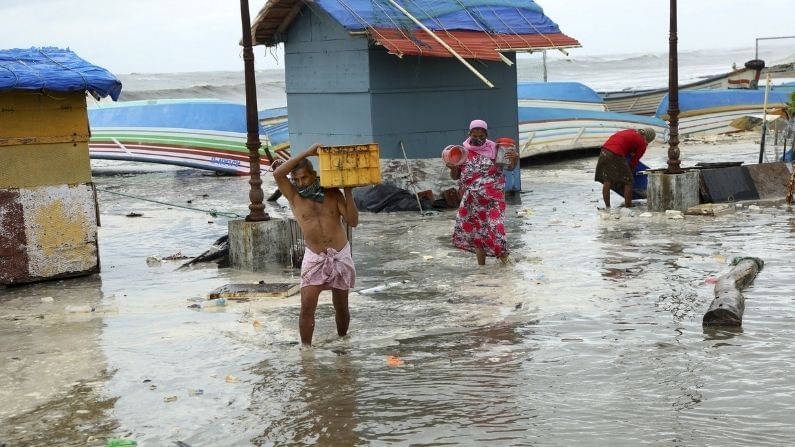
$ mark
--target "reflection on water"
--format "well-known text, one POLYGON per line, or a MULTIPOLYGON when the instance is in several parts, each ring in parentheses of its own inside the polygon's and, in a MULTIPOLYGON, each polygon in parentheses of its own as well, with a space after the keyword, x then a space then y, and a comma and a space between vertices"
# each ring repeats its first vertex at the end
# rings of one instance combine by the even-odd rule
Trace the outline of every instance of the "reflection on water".
MULTIPOLYGON (((178 271, 173 264, 146 265, 149 255, 198 254, 226 231, 226 219, 100 194, 104 221, 100 236, 103 263, 102 284, 76 286, 64 295, 116 305, 119 313, 85 320, 80 326, 51 323, 39 297, 60 292, 31 288, 15 307, 0 307, 1 371, 9 371, 11 340, 44 330, 63 353, 58 364, 87 366, 43 405, 19 406, 27 400, 22 390, 2 388, 18 404, 12 415, 0 412, 0 441, 46 439, 43 423, 68 408, 86 407, 82 419, 66 418, 56 431, 76 430, 66 445, 85 436, 131 435, 143 445, 171 445, 178 441, 191 445, 459 445, 790 445, 795 439, 791 413, 795 403, 795 379, 785 372, 793 369, 792 255, 794 222, 788 209, 771 206, 719 217, 651 218, 597 213, 601 191, 591 179, 595 157, 525 165, 522 203, 509 205, 507 224, 514 265, 477 267, 473 257, 450 248, 451 212, 435 216, 362 214, 355 251, 359 291, 393 281, 399 284, 371 294, 350 293, 351 333, 342 340, 336 336, 330 296, 320 296, 313 350, 297 348, 298 297, 234 303, 218 309, 196 311, 187 307, 215 287, 228 283, 296 280, 295 272, 280 269, 256 274, 202 267, 178 271), (767 263, 752 286, 745 290, 746 308, 742 330, 702 328, 701 319, 714 295, 709 279, 724 273, 735 256, 760 256, 767 263), (78 395, 88 382, 101 391, 87 401, 78 395), (145 215, 133 221, 123 216, 133 210, 145 215), (19 324, 10 314, 32 316, 19 324)), ((98 177, 102 186, 171 202, 246 214, 246 179, 209 177, 181 170, 98 177)), ((687 164, 716 158, 753 159, 756 147, 739 145, 683 151, 687 164)), ((665 166, 665 149, 653 148, 647 157, 650 165, 665 166)), ((267 209, 274 216, 283 204, 267 209)), ((268 177, 262 189, 273 189, 268 177)), ((35 349, 24 348, 35 359, 35 349)))

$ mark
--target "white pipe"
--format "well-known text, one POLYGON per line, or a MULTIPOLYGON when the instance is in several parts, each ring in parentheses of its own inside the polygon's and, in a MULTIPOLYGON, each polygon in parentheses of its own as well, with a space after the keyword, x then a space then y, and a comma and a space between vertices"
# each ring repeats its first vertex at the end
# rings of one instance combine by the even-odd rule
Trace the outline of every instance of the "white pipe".
POLYGON ((445 42, 443 40, 430 30, 416 18, 401 6, 393 0, 388 0, 392 5, 410 19, 439 43, 449 52, 455 57, 488 86, 493 89, 494 85, 478 71, 445 42))

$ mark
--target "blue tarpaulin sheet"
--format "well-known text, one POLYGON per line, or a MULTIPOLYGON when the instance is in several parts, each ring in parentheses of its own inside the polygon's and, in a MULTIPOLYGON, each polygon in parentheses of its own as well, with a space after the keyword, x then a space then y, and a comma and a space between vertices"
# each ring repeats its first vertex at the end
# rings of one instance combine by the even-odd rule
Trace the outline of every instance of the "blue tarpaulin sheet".
POLYGON ((64 92, 87 91, 98 97, 110 96, 114 100, 118 100, 122 87, 121 82, 111 73, 105 69, 89 63, 79 57, 71 50, 52 47, 34 48, 0 50, 0 91, 16 89, 40 91, 64 92))
MULTIPOLYGON (((531 0, 397 0, 397 3, 431 30, 463 30, 504 34, 553 34, 561 32, 557 24, 544 15, 542 8, 531 0)), ((418 28, 413 21, 386 0, 316 0, 315 2, 338 21, 346 30, 362 30, 368 27, 414 29, 418 28)))

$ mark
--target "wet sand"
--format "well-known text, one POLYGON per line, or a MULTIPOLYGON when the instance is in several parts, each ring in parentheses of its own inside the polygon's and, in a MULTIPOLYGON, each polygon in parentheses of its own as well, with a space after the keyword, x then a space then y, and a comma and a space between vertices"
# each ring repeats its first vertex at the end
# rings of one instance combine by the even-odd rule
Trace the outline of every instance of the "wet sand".
MULTIPOLYGON (((325 295, 318 310, 314 349, 297 348, 298 297, 260 300, 198 310, 189 308, 214 288, 229 283, 298 280, 296 271, 277 268, 261 274, 205 266, 177 271, 177 261, 146 265, 148 255, 199 254, 225 232, 227 219, 101 193, 101 276, 0 290, 0 437, 8 445, 105 445, 106 438, 130 436, 143 445, 318 445, 453 444, 476 445, 635 445, 639 443, 699 445, 786 445, 795 441, 791 410, 795 404, 795 380, 784 372, 791 370, 795 327, 792 293, 795 214, 779 203, 717 217, 642 218, 642 207, 630 214, 599 212, 601 189, 593 180, 594 155, 525 162, 521 199, 509 206, 507 224, 515 265, 475 265, 474 256, 456 251, 449 244, 454 212, 422 217, 415 213, 376 215, 363 213, 352 243, 359 276, 351 300, 351 334, 343 340, 336 337, 330 299, 325 295), (733 256, 760 256, 767 264, 748 292, 742 330, 703 330, 700 319, 713 297, 708 279, 726 271, 733 256), (400 284, 369 295, 357 292, 386 283, 400 284), (144 214, 136 220, 124 216, 132 210, 144 214)), ((189 170, 157 169, 122 173, 109 166, 94 171, 99 187, 198 208, 247 213, 247 179, 215 177, 189 170)), ((752 140, 682 145, 684 166, 700 161, 755 161, 758 147, 752 140)), ((665 147, 655 145, 643 160, 652 167, 665 166, 665 147)))

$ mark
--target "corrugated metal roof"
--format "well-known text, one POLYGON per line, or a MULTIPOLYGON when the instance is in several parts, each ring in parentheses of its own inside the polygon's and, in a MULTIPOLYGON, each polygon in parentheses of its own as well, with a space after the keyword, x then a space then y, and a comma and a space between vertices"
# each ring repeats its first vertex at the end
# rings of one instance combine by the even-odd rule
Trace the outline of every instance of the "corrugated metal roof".
MULTIPOLYGON (((472 0, 459 1, 460 8, 443 8, 432 2, 422 5, 416 0, 411 0, 413 8, 421 13, 418 18, 435 34, 463 57, 469 59, 500 60, 499 51, 528 51, 580 47, 579 41, 560 32, 556 24, 547 18, 534 2, 513 0, 476 1, 472 0), (431 10, 434 6, 438 10, 436 15, 431 10), (512 7, 522 3, 522 8, 512 7)), ((352 32, 363 31, 374 41, 383 46, 391 53, 398 55, 417 55, 433 57, 452 57, 453 55, 426 32, 420 29, 404 16, 398 17, 397 9, 390 7, 382 0, 366 1, 358 0, 324 0, 311 2, 310 8, 321 8, 332 16, 342 26, 352 32)), ((253 43, 271 46, 281 42, 288 27, 307 2, 303 0, 269 0, 257 16, 252 29, 253 43)), ((408 9, 408 2, 402 1, 408 9)))
MULTIPOLYGON (((468 31, 434 31, 435 35, 440 38, 463 57, 467 59, 500 60, 499 51, 532 50, 579 47, 579 42, 563 33, 553 34, 510 35, 504 34, 491 34, 468 31)), ((387 48, 388 52, 399 56, 406 55, 412 55, 436 57, 453 57, 452 54, 426 32, 419 30, 410 33, 397 29, 381 29, 369 29, 370 36, 379 44, 387 48)))

